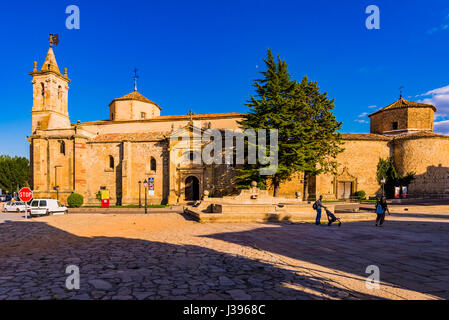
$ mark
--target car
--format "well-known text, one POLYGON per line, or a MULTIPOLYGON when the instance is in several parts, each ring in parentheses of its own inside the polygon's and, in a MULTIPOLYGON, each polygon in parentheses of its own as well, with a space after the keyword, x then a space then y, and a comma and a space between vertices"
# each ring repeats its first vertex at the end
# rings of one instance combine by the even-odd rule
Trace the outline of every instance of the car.
POLYGON ((9 201, 4 205, 3 212, 25 212, 26 210, 26 206, 24 202, 18 201, 13 202, 9 201))
POLYGON ((0 202, 4 202, 11 201, 12 197, 10 194, 2 194, 4 195, 0 195, 0 202))
POLYGON ((28 213, 29 211, 31 217, 35 216, 48 215, 68 214, 68 209, 62 204, 57 200, 53 199, 35 199, 31 202, 31 206, 28 210, 28 213))

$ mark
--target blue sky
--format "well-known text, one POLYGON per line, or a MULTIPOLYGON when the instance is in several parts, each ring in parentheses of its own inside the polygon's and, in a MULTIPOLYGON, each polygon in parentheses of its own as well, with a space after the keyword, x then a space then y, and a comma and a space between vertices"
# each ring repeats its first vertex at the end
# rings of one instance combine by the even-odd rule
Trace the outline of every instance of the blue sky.
POLYGON ((318 82, 322 90, 335 100, 335 114, 343 124, 343 132, 369 132, 368 114, 391 103, 398 98, 400 85, 405 87, 404 97, 434 103, 438 107, 436 131, 449 133, 449 6, 448 0, 342 1, 256 1, 242 0, 214 1, 43 1, 0 2, 0 34, 2 38, 0 88, 1 113, 0 120, 0 154, 28 156, 28 144, 25 139, 31 130, 32 89, 30 73, 34 60, 41 66, 48 48, 48 33, 60 34, 60 43, 54 50, 60 69, 67 67, 71 81, 69 93, 69 113, 72 122, 108 119, 108 104, 113 99, 133 91, 132 70, 137 66, 140 76, 138 88, 141 93, 161 106, 163 115, 186 114, 191 107, 195 113, 228 112, 246 112, 244 103, 253 91, 251 80, 259 76, 267 47, 287 61, 291 73, 298 81, 305 75, 318 82), (69 30, 65 28, 66 6, 76 4, 80 9, 80 30, 69 30), (368 30, 365 26, 366 6, 376 4, 380 9, 380 30, 368 30))

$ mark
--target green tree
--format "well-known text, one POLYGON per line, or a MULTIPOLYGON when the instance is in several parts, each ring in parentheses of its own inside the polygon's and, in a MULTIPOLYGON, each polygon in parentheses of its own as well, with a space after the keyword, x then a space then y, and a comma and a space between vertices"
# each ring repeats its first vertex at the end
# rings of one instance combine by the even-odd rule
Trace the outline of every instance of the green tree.
POLYGON ((380 186, 382 185, 381 180, 385 178, 385 183, 384 188, 386 196, 390 198, 394 198, 394 187, 403 186, 408 186, 415 178, 416 172, 409 172, 405 174, 407 175, 402 176, 399 174, 395 166, 392 158, 384 159, 380 158, 377 167, 377 180, 380 186))
POLYGON ((29 181, 30 175, 30 167, 28 159, 21 157, 13 157, 6 155, 0 155, 0 187, 3 191, 8 190, 12 193, 23 187, 26 187, 30 185, 29 181))
POLYGON ((321 93, 316 82, 309 81, 306 77, 299 83, 291 79, 291 75, 288 71, 286 62, 279 57, 275 60, 269 49, 265 61, 267 70, 262 72, 263 78, 254 80, 255 93, 246 104, 250 109, 240 124, 247 129, 278 129, 278 169, 276 173, 270 176, 260 176, 259 172, 260 164, 254 165, 246 165, 237 171, 236 181, 240 184, 249 185, 251 180, 257 181, 259 185, 271 184, 274 190, 274 196, 278 196, 281 183, 292 178, 293 174, 297 172, 305 172, 307 182, 309 176, 337 170, 337 163, 334 157, 344 149, 340 148, 341 136, 337 131, 341 128, 341 123, 337 121, 331 111, 334 107, 334 100, 330 100, 325 93, 321 93))

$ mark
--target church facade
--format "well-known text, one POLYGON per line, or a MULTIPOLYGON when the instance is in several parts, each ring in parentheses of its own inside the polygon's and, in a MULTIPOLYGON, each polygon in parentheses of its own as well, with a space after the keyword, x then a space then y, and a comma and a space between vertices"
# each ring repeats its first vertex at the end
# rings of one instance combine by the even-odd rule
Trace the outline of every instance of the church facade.
MULTIPOLYGON (((35 198, 48 197, 65 201, 73 191, 84 195, 85 204, 100 204, 97 195, 102 188, 109 190, 112 204, 137 204, 144 196, 143 182, 154 178, 154 193, 148 198, 151 204, 169 203, 174 204, 199 199, 206 189, 212 196, 226 196, 236 192, 233 183, 235 165, 194 163, 195 151, 188 145, 179 144, 169 137, 185 135, 192 139, 192 129, 194 124, 202 129, 239 130, 238 122, 245 115, 240 113, 189 114, 170 116, 161 115, 161 107, 138 92, 136 86, 134 91, 122 97, 113 99, 109 106, 109 120, 71 123, 68 112, 68 93, 70 80, 66 69, 61 73, 51 46, 40 71, 35 61, 31 74, 33 89, 32 132, 28 139, 30 146, 31 180, 35 198), (172 154, 177 155, 183 161, 172 161, 172 154)), ((408 101, 402 98, 389 106, 370 115, 371 121, 371 133, 343 133, 344 151, 338 156, 339 170, 337 175, 325 174, 310 179, 307 191, 312 198, 321 193, 326 199, 345 199, 358 190, 365 190, 369 196, 379 192, 376 174, 379 158, 393 157, 401 174, 411 171, 416 172, 417 178, 409 188, 410 194, 431 193, 440 195, 449 193, 449 136, 433 134, 434 106, 408 101)), ((296 197, 299 193, 304 194, 303 174, 299 173, 296 177, 281 186, 281 196, 296 197)))

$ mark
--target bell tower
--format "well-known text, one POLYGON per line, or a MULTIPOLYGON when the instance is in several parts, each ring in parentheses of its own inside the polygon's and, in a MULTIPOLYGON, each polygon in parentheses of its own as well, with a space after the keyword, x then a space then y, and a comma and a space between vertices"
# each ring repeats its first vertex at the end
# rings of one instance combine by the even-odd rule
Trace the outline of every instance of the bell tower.
POLYGON ((57 44, 57 36, 50 35, 50 46, 43 64, 41 70, 37 70, 37 62, 34 62, 34 70, 29 74, 32 76, 33 92, 32 123, 32 132, 40 130, 66 128, 70 128, 70 123, 68 111, 68 92, 70 79, 67 76, 67 70, 66 68, 63 75, 61 74, 52 48, 53 44, 57 44))

